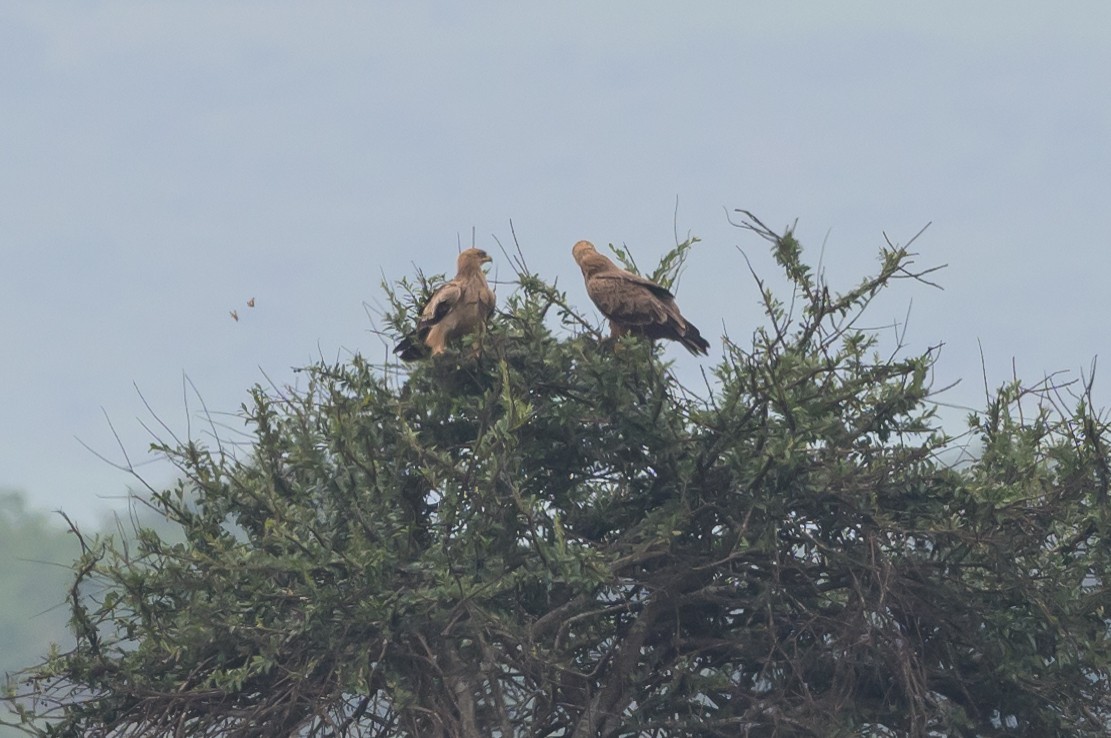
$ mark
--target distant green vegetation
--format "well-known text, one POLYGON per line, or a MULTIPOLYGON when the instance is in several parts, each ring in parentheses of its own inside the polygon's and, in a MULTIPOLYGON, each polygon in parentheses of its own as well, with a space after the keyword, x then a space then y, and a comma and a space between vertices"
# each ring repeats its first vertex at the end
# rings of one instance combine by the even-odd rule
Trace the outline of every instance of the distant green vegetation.
MULTIPOLYGON (((64 647, 72 647, 72 636, 65 627, 70 612, 65 602, 66 593, 72 581, 71 563, 79 554, 79 547, 75 538, 65 530, 61 518, 42 511, 29 509, 22 493, 3 490, 0 494, 0 675, 9 674, 41 662, 48 652, 52 642, 58 642, 64 647)), ((0 737, 22 735, 14 730, 0 726, 0 737)))

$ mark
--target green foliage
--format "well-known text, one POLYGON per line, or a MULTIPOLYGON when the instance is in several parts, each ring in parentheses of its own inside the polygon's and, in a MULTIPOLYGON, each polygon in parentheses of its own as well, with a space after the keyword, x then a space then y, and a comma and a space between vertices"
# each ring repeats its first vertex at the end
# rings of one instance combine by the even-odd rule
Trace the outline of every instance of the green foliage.
MULTIPOLYGON (((683 268, 692 248, 701 240, 696 237, 689 237, 685 240, 677 244, 675 248, 664 255, 654 272, 648 275, 648 278, 667 289, 674 291, 683 268)), ((624 268, 639 275, 640 271, 630 251, 624 247, 619 247, 610 243, 609 247, 624 268)))
MULTIPOLYGON (((182 469, 182 483, 151 501, 182 532, 175 543, 147 529, 129 546, 107 537, 83 539, 71 604, 77 647, 24 674, 13 706, 52 721, 46 735, 656 736, 1005 735, 1103 736, 1109 714, 1107 426, 1085 400, 1066 412, 1053 388, 1004 388, 973 421, 983 457, 959 470, 938 462, 937 453, 952 441, 936 430, 928 384, 935 353, 880 357, 876 336, 855 326, 871 298, 898 278, 922 278, 906 248, 884 248, 878 273, 843 294, 831 293, 805 264, 793 233, 775 234, 751 216, 744 226, 768 239, 794 293, 782 300, 757 279, 766 315, 747 348, 727 340, 706 390, 697 394, 678 383, 656 348, 634 338, 606 348, 558 290, 523 270, 477 357, 464 348, 404 372, 362 360, 305 368, 305 388, 255 388, 242 412, 254 439, 245 447, 193 441, 161 447, 182 469)), ((423 281, 391 296, 390 325, 400 332, 427 284, 423 281)), ((671 284, 688 251, 666 256, 660 280, 671 284)))

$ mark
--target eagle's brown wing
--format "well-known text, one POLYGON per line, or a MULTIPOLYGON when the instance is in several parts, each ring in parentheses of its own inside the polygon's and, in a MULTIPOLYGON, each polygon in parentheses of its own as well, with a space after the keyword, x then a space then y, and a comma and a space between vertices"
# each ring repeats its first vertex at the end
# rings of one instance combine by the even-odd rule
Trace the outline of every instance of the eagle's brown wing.
POLYGON ((394 348, 394 352, 404 361, 413 361, 427 355, 429 346, 427 340, 431 331, 444 320, 449 320, 454 306, 458 304, 463 294, 463 286, 457 277, 436 289, 421 311, 415 332, 402 338, 394 348))
POLYGON ((615 336, 629 331, 655 340, 661 338, 678 341, 693 354, 708 353, 709 344, 700 334, 697 328, 682 316, 671 292, 647 279, 620 269, 615 268, 592 275, 587 281, 586 286, 590 297, 611 322, 615 336))
POLYGON ((593 276, 586 283, 588 294, 601 311, 611 320, 627 330, 635 329, 666 322, 669 318, 666 301, 672 297, 667 290, 649 283, 648 284, 629 278, 636 276, 613 272, 593 276))
POLYGON ((428 330, 437 323, 443 320, 459 301, 463 293, 463 286, 460 280, 456 278, 444 284, 435 291, 421 312, 418 322, 418 332, 428 330))

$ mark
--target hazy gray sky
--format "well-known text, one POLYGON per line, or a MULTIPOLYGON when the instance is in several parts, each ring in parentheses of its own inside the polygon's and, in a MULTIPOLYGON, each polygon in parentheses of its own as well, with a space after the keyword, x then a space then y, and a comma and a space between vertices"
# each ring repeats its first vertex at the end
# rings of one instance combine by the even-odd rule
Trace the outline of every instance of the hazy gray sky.
MULTIPOLYGON (((1012 356, 1022 376, 1085 368, 1107 343, 1111 218, 1111 6, 1103 2, 935 2, 910 10, 892 3, 594 3, 9 3, 0 6, 0 487, 24 489, 35 503, 91 520, 131 483, 76 442, 75 437, 121 461, 103 412, 111 418, 134 462, 147 459, 146 412, 133 384, 176 432, 198 423, 181 396, 186 373, 213 410, 235 411, 264 371, 278 383, 294 381, 290 367, 352 351, 383 355, 362 304, 380 297, 379 278, 450 270, 459 238, 496 251, 493 235, 508 243, 511 218, 531 266, 567 288, 574 302, 592 312, 568 249, 578 239, 628 244, 645 267, 672 244, 677 200, 678 229, 704 238, 679 288, 680 304, 713 341, 723 329, 743 340, 763 319, 738 244, 765 275, 773 272, 764 244, 727 224, 725 211, 745 207, 777 227, 799 219, 799 233, 836 288, 872 269, 885 232, 902 243, 932 220, 918 245, 922 265, 948 263, 943 292, 908 287, 877 307, 876 321, 901 319, 913 298, 908 339, 914 349, 945 342, 937 382, 965 379, 949 399, 976 406, 983 394, 978 341, 993 385, 1009 376, 1012 356)), ((143 469, 156 486, 170 481, 170 471, 156 464, 143 469)), ((697 363, 669 349, 684 371, 697 363)))

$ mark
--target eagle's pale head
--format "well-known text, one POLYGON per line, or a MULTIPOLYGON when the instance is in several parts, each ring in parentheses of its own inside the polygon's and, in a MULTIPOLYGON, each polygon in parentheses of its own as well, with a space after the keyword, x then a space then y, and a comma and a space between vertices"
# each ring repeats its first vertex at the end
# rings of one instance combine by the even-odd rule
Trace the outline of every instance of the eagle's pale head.
POLYGON ((467 270, 479 270, 482 264, 488 263, 493 260, 484 250, 476 248, 468 248, 459 254, 457 262, 457 267, 460 272, 467 270))
POLYGON ((584 240, 576 243, 572 250, 572 254, 586 278, 589 278, 597 273, 615 269, 613 262, 605 256, 598 253, 592 243, 584 240))
POLYGON ((595 247, 591 242, 584 240, 580 240, 573 246, 572 251, 573 257, 577 263, 581 266, 585 257, 589 254, 597 254, 595 247))

